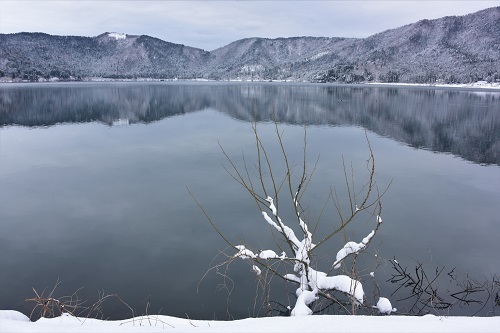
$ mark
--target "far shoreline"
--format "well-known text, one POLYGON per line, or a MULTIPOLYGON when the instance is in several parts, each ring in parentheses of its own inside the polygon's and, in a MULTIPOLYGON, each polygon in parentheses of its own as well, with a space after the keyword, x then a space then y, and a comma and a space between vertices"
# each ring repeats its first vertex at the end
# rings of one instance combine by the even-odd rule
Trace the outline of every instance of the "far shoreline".
POLYGON ((246 84, 257 83, 300 84, 323 85, 339 86, 350 87, 348 86, 357 87, 364 86, 388 88, 424 88, 447 89, 473 91, 483 91, 500 92, 500 82, 490 83, 483 81, 472 83, 444 84, 446 83, 416 83, 394 82, 358 82, 354 83, 336 82, 321 82, 293 80, 258 80, 234 79, 220 80, 204 79, 200 78, 196 79, 164 79, 148 78, 124 79, 93 77, 80 80, 64 80, 54 79, 39 81, 17 80, 8 79, 4 78, 0 78, 0 85, 33 84, 63 84, 86 83, 152 83, 156 82, 167 83, 235 83, 246 84))

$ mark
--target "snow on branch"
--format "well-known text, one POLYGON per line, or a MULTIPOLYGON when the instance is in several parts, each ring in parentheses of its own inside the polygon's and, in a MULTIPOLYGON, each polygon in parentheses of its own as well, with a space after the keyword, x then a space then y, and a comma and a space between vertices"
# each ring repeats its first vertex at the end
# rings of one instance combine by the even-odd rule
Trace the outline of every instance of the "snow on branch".
POLYGON ((375 233, 375 230, 372 230, 360 243, 352 242, 354 241, 347 242, 341 250, 339 250, 336 256, 336 260, 333 265, 334 268, 337 269, 339 268, 341 263, 344 259, 346 257, 351 254, 355 253, 356 254, 358 253, 366 247, 375 233))
POLYGON ((294 282, 300 283, 300 278, 294 274, 287 274, 283 277, 287 280, 294 282))
POLYGON ((300 212, 297 210, 299 203, 297 197, 298 199, 299 192, 296 192, 296 193, 293 199, 295 205, 297 216, 299 219, 299 224, 304 233, 304 237, 308 239, 312 245, 312 235, 308 228, 307 224, 304 222, 300 216, 300 212))
POLYGON ((243 245, 238 245, 234 247, 240 251, 234 255, 236 256, 234 257, 239 257, 243 259, 247 259, 252 258, 252 259, 257 258, 257 255, 252 252, 252 251, 248 249, 243 245))
POLYGON ((265 250, 261 251, 258 255, 256 254, 252 251, 248 249, 243 245, 236 245, 235 247, 238 251, 234 256, 234 257, 238 257, 242 259, 256 259, 258 258, 266 260, 273 259, 278 259, 283 260, 287 258, 285 252, 282 252, 281 256, 279 256, 272 250, 265 250))
POLYGON ((286 253, 284 252, 282 252, 281 256, 279 256, 272 250, 264 250, 259 253, 259 258, 262 259, 266 260, 273 259, 277 259, 284 260, 286 257, 286 253))
POLYGON ((325 276, 320 275, 316 282, 318 289, 325 290, 337 290, 350 295, 355 299, 357 305, 363 304, 364 300, 364 291, 361 282, 350 278, 350 277, 345 275, 329 276, 323 275, 325 276))
MULTIPOLYGON (((309 268, 307 271, 308 286, 312 289, 317 289, 325 291, 328 290, 336 290, 347 294, 353 297, 357 305, 363 304, 364 300, 364 292, 362 283, 345 275, 329 276, 326 273, 309 268)), ((304 276, 297 276, 293 274, 285 274, 285 279, 296 282, 301 283, 304 276)))
POLYGON ((282 222, 280 217, 277 214, 277 210, 274 204, 273 198, 267 196, 266 200, 269 204, 269 207, 276 218, 279 224, 273 221, 266 212, 262 212, 264 218, 269 224, 277 229, 281 233, 285 236, 287 240, 289 240, 297 249, 300 245, 300 242, 296 236, 293 230, 282 222))

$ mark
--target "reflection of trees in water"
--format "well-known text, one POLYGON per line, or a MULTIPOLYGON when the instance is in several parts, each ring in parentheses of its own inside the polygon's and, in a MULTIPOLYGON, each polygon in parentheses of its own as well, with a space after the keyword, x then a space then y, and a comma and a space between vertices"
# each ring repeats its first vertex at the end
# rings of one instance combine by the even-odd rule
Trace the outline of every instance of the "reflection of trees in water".
POLYGON ((60 123, 98 121, 111 125, 116 119, 126 119, 129 123, 150 122, 176 115, 197 111, 211 107, 234 118, 247 121, 268 121, 273 119, 275 113, 279 122, 304 125, 339 125, 361 126, 383 136, 387 136, 414 147, 453 153, 473 162, 500 164, 500 94, 495 92, 478 92, 430 89, 303 85, 235 84, 128 84, 120 85, 111 84, 107 85, 95 85, 39 86, 3 89, 0 93, 0 125, 48 126, 60 123))
POLYGON ((17 89, 6 89, 0 92, 0 103, 3 107, 0 111, 0 126, 11 125, 34 126, 48 126, 63 123, 71 123, 99 121, 111 125, 116 119, 126 119, 131 123, 156 121, 171 116, 202 109, 206 104, 206 100, 196 98, 196 96, 190 95, 180 87, 173 86, 166 90, 153 87, 136 85, 132 86, 101 85, 85 86, 71 86, 61 87, 44 87, 40 88, 32 87, 17 89))

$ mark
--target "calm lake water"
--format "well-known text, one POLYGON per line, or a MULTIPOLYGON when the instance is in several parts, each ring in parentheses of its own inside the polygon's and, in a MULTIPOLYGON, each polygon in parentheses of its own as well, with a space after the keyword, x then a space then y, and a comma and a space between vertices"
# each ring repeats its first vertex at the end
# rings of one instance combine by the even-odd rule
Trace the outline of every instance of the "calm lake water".
MULTIPOLYGON (((385 297, 396 288, 385 283, 392 270, 387 260, 396 258, 399 263, 412 269, 418 260, 433 274, 437 266, 481 279, 499 273, 500 207, 500 91, 462 91, 449 89, 346 86, 301 84, 167 83, 76 83, 66 84, 0 85, 0 309, 17 309, 29 314, 34 304, 23 301, 33 295, 32 288, 49 291, 59 278, 56 296, 68 295, 83 286, 78 295, 92 304, 101 292, 119 295, 140 314, 147 312, 194 318, 238 318, 264 314, 254 302, 256 281, 248 262, 235 261, 228 271, 220 270, 235 282, 231 295, 221 286, 224 277, 209 269, 224 259, 217 254, 227 247, 186 191, 189 187, 215 223, 237 244, 244 241, 254 248, 278 250, 270 230, 251 197, 226 172, 221 164, 228 165, 218 143, 241 166, 242 153, 250 166, 255 160, 255 142, 251 121, 256 119, 260 136, 278 170, 283 170, 272 119, 276 116, 290 160, 300 164, 306 126, 308 163, 312 166, 320 155, 318 167, 303 199, 309 221, 317 221, 332 186, 336 188, 341 199, 345 193, 341 157, 354 171, 356 185, 366 179, 367 134, 376 158, 376 180, 381 189, 391 184, 383 200, 383 225, 362 260, 361 280, 369 294, 373 284, 369 272, 373 271, 385 297)), ((373 222, 362 218, 345 233, 346 238, 359 242, 373 227, 373 222)), ((340 237, 323 249, 323 269, 327 270, 344 241, 340 237)), ((331 201, 322 215, 319 234, 339 222, 331 201)), ((297 288, 291 284, 288 291, 275 286, 271 299, 287 305, 294 300, 288 293, 297 288)), ((119 305, 114 309, 107 309, 106 315, 114 319, 130 316, 128 308, 119 305)), ((457 307, 454 313, 469 314, 468 310, 457 307)), ((446 278, 441 289, 451 288, 446 278)), ((292 218, 283 212, 285 222, 292 218)))

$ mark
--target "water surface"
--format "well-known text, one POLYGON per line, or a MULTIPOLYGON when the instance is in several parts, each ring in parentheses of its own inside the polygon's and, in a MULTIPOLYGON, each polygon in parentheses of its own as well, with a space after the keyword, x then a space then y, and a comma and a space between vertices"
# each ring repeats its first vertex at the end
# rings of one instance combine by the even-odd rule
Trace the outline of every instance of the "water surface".
MULTIPOLYGON (((432 269, 441 266, 482 277, 498 272, 497 246, 500 233, 498 210, 500 199, 500 93, 443 89, 284 84, 105 83, 98 84, 1 85, 0 90, 0 256, 0 308, 17 308, 29 314, 32 306, 23 300, 32 296, 32 287, 42 291, 60 279, 59 295, 69 294, 82 286, 81 296, 96 301, 98 292, 117 293, 141 314, 149 301, 149 311, 190 318, 237 318, 264 313, 254 306, 255 279, 247 262, 235 262, 227 273, 236 283, 230 296, 218 287, 224 280, 212 270, 202 279, 206 271, 219 261, 211 261, 227 246, 210 226, 186 190, 188 186, 217 225, 235 242, 245 241, 256 248, 277 250, 272 236, 253 200, 224 170, 225 158, 218 144, 240 165, 242 152, 250 164, 254 159, 255 139, 251 128, 254 118, 273 162, 283 168, 272 121, 276 115, 290 159, 300 163, 306 126, 309 165, 320 155, 320 162, 304 200, 309 221, 316 221, 332 185, 344 194, 342 157, 353 165, 357 185, 363 182, 368 151, 365 130, 375 153, 377 181, 381 188, 392 184, 383 199, 383 225, 365 258, 361 279, 370 289, 370 272, 376 268, 375 253, 380 260, 380 277, 391 272, 386 260, 394 258, 410 267, 417 259, 432 269)), ((363 219, 345 235, 359 242, 374 226, 363 219)), ((317 230, 324 231, 339 221, 330 203, 317 230)), ((329 255, 322 269, 327 269, 344 240, 336 239, 321 254, 329 255)), ((107 312, 113 318, 129 316, 128 308, 123 307, 107 312)), ((285 291, 276 289, 273 298, 285 304, 290 299, 285 291)), ((292 219, 285 211, 283 219, 292 219)))

